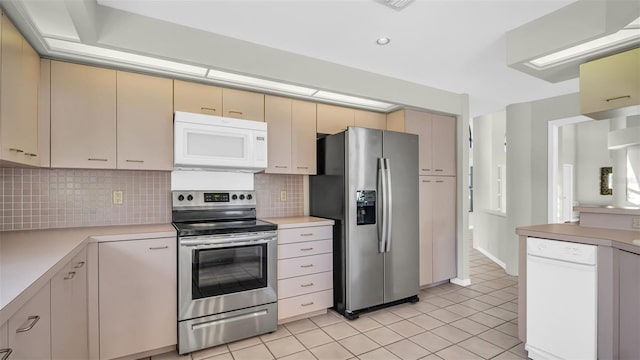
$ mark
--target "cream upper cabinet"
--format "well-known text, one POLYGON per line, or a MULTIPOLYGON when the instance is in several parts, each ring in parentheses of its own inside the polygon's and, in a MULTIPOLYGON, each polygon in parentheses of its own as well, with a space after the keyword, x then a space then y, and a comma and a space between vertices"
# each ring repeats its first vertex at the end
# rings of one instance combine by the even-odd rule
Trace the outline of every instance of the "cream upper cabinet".
POLYGON ((275 96, 265 95, 265 120, 268 125, 268 168, 264 171, 268 173, 289 174, 315 174, 316 170, 315 145, 315 131, 316 109, 314 103, 275 96))
POLYGON ((40 59, 38 55, 6 16, 2 13, 0 54, 1 58, 0 89, 0 160, 18 164, 36 166, 40 164, 38 144, 38 90, 40 74, 40 59))
POLYGON ((107 69, 56 61, 52 61, 51 66, 51 167, 84 168, 95 168, 112 169, 116 168, 116 71, 107 69))
POLYGON ((627 115, 640 114, 640 48, 631 50, 581 64, 580 69, 580 87, 581 113, 596 119, 605 119, 627 115))
POLYGON ((208 85, 178 80, 174 80, 174 111, 180 111, 210 115, 222 116, 222 88, 215 86, 208 85))
POLYGON ((265 94, 233 89, 223 88, 222 93, 223 116, 227 117, 257 121, 265 121, 265 94))
POLYGON ((387 129, 389 130, 412 133, 419 135, 419 175, 456 176, 456 118, 454 117, 423 112, 412 110, 400 110, 387 115, 387 129))
POLYGON ((347 129, 347 127, 355 125, 355 113, 354 109, 332 105, 317 103, 317 133, 328 134, 333 134, 338 133, 347 129))
POLYGON ((24 305, 8 319, 8 345, 13 351, 9 359, 51 359, 51 331, 50 327, 51 323, 50 296, 50 284, 48 281, 45 286, 24 305))
POLYGON ((355 109, 354 112, 354 123, 356 127, 360 127, 376 129, 385 130, 387 129, 386 122, 386 114, 370 111, 355 109))
POLYGON ((173 164, 173 82, 169 79, 118 71, 117 76, 117 169, 156 170, 173 170, 173 164))

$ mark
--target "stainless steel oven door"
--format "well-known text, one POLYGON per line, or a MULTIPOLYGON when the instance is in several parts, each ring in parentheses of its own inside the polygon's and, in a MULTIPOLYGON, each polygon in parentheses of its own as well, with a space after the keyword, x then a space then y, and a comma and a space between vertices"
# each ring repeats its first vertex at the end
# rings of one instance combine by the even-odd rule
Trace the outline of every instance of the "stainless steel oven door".
POLYGON ((276 263, 277 233, 274 231, 230 234, 195 237, 179 237, 178 282, 178 320, 185 320, 270 303, 277 301, 276 284, 276 263))

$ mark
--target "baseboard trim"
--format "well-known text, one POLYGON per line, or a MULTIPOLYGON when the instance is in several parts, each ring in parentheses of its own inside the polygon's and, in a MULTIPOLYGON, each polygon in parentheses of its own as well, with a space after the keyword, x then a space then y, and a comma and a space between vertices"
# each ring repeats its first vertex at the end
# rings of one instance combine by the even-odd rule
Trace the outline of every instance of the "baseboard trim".
POLYGON ((474 250, 475 249, 487 257, 495 263, 501 267, 506 270, 506 264, 500 260, 492 254, 486 250, 478 246, 474 246, 474 250))
POLYGON ((451 280, 450 278, 450 282, 457 285, 465 287, 471 285, 471 281, 469 278, 465 279, 456 278, 452 278, 451 280))

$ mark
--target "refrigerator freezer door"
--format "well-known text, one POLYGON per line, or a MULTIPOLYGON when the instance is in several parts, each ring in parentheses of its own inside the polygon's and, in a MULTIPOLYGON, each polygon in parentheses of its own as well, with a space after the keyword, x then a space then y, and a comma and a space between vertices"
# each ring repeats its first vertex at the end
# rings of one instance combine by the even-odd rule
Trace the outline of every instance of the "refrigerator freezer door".
POLYGON ((386 303, 417 295, 419 291, 419 216, 418 173, 418 136, 409 134, 386 131, 383 134, 383 157, 388 159, 389 181, 393 200, 391 205, 392 221, 389 238, 390 250, 384 254, 385 275, 384 280, 384 302, 386 303))
MULTIPOLYGON (((357 225, 357 207, 358 191, 377 190, 378 160, 382 155, 382 131, 360 128, 348 128, 346 143, 347 152, 346 179, 346 202, 347 208, 346 225, 347 229, 346 242, 346 311, 350 312, 383 303, 384 255, 379 252, 379 240, 377 224, 357 225)), ((378 204, 380 201, 380 191, 378 190, 378 204)), ((379 211, 377 221, 382 220, 379 211)))

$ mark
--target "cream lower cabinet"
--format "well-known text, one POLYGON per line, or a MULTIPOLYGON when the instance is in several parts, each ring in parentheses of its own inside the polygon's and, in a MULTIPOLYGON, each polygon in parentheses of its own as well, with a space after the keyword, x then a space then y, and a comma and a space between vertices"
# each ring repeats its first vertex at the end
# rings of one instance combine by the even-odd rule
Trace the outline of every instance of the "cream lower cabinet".
POLYGON ((265 120, 268 125, 269 140, 268 145, 268 167, 264 172, 276 174, 302 174, 311 175, 316 174, 316 104, 309 102, 274 96, 265 95, 265 120))
POLYGON ((98 244, 98 257, 99 345, 100 359, 109 359, 141 353, 175 345, 177 341, 177 320, 176 237, 110 242, 103 242, 98 244))
POLYGON ((51 315, 50 302, 51 288, 48 281, 45 286, 14 314, 9 318, 7 327, 8 333, 8 347, 13 350, 9 358, 10 360, 32 360, 51 359, 51 315))
POLYGON ((420 202, 420 285, 423 286, 450 279, 455 277, 457 273, 456 260, 456 177, 420 176, 419 186, 420 202))
POLYGON ((333 279, 332 226, 311 226, 282 229, 278 231, 278 322, 283 323, 318 314, 333 306, 333 279))
POLYGON ((85 248, 77 255, 57 274, 51 280, 51 354, 53 360, 81 360, 89 358, 88 339, 88 312, 87 277, 87 253, 85 248))
POLYGON ((8 323, 3 323, 5 324, 0 325, 0 359, 9 359, 9 357, 12 351, 13 350, 9 348, 8 343, 8 323))

